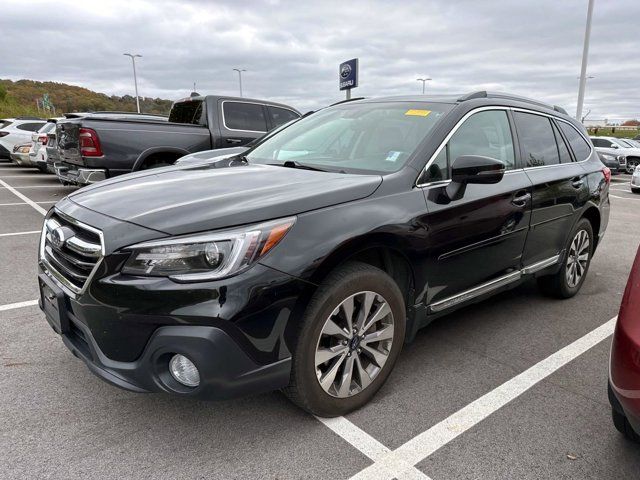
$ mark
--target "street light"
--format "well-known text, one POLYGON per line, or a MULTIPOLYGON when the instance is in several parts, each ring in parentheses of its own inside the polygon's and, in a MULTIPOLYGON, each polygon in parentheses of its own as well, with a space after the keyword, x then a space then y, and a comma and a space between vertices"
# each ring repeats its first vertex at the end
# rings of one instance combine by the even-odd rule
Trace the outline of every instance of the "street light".
POLYGON ((417 81, 421 81, 422 83, 422 93, 424 96, 425 92, 425 86, 427 81, 431 81, 433 79, 429 78, 418 78, 417 81))
POLYGON ((122 55, 128 56, 130 57, 132 61, 134 78, 135 94, 136 98, 137 112, 140 113, 140 108, 138 92, 136 71, 135 60, 136 57, 142 57, 142 55, 136 54, 125 53, 122 55))
POLYGON ((580 80, 576 114, 576 119, 581 120, 582 114, 586 82, 587 78, 586 77, 589 43, 590 38, 592 17, 594 2, 594 0, 589 0, 588 7, 583 51, 580 80))
POLYGON ((243 69, 233 68, 232 70, 236 71, 238 72, 239 80, 239 85, 240 97, 244 96, 243 95, 242 90, 242 72, 246 72, 248 70, 243 69))

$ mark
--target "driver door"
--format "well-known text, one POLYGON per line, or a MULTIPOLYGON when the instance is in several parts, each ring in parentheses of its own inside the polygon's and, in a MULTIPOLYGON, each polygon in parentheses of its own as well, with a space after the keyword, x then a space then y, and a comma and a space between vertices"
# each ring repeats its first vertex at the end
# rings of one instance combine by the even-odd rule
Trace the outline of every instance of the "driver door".
POLYGON ((426 170, 421 182, 427 205, 428 251, 424 274, 429 280, 427 299, 432 314, 449 307, 451 302, 462 301, 466 291, 492 281, 510 283, 522 267, 522 257, 530 221, 532 183, 519 165, 518 150, 515 146, 510 114, 506 109, 490 108, 473 113, 457 129, 426 170), (502 180, 495 184, 468 184, 462 198, 450 201, 443 191, 450 182, 452 163, 461 155, 479 155, 500 159, 506 166, 506 172, 502 180))

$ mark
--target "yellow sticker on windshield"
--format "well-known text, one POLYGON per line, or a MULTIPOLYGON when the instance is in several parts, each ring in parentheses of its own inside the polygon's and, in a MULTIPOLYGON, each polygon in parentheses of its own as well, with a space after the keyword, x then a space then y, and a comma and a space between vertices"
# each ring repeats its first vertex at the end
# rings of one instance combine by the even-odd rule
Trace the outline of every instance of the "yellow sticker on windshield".
POLYGON ((415 109, 411 109, 407 111, 406 110, 405 115, 414 116, 420 116, 425 117, 427 116, 432 112, 429 110, 415 109))

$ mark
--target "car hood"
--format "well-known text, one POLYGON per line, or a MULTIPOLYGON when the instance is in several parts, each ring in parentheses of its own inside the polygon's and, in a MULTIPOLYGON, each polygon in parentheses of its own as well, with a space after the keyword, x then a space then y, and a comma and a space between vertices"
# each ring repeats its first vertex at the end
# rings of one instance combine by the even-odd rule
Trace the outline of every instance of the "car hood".
POLYGON ((228 160, 222 169, 218 163, 167 167, 118 177, 82 189, 69 196, 70 200, 84 207, 109 216, 172 235, 191 233, 257 222, 301 213, 367 197, 375 191, 382 181, 382 176, 332 173, 265 165, 244 165, 228 167, 228 160))

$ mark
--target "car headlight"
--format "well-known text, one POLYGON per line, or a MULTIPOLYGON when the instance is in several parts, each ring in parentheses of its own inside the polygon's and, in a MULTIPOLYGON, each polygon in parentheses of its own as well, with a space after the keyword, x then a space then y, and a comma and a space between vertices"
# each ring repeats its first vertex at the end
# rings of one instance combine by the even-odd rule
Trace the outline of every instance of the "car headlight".
POLYGON ((121 270, 123 274, 146 276, 163 276, 179 282, 188 282, 220 279, 237 274, 247 269, 277 245, 295 223, 295 216, 235 229, 170 238, 137 244, 123 249, 133 252, 121 270))
POLYGON ((615 158, 619 161, 625 161, 626 159, 627 158, 623 155, 619 155, 615 158))

